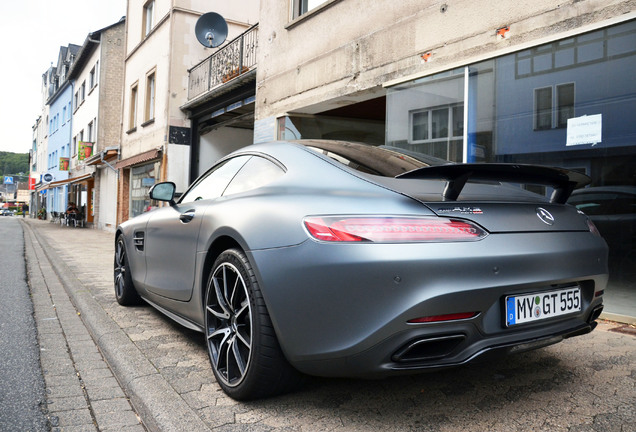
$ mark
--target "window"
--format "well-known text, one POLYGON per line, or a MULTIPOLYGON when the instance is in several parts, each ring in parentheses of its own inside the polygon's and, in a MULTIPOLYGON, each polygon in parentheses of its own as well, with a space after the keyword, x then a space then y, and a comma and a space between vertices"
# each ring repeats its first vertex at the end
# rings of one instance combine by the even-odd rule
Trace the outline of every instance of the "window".
POLYGON ((151 0, 144 5, 143 16, 143 33, 142 38, 144 38, 149 34, 152 29, 154 25, 154 0, 151 0))
POLYGON ((129 125, 129 130, 134 130, 136 126, 137 122, 137 116, 138 94, 138 84, 136 83, 131 87, 130 100, 129 125))
POLYGON ((75 136, 74 138, 73 136, 72 149, 72 156, 74 156, 77 152, 77 136, 75 136))
POLYGON ((197 201, 203 199, 212 199, 217 198, 222 195, 229 182, 250 158, 251 156, 244 155, 235 157, 222 162, 214 167, 203 177, 188 190, 180 201, 182 203, 197 201))
POLYGON ((80 104, 85 100, 86 90, 86 82, 84 81, 81 86, 80 91, 80 104))
POLYGON ((463 137, 464 123, 464 108, 463 104, 454 104, 454 105, 438 107, 427 109, 415 110, 410 113, 410 130, 411 134, 409 143, 413 145, 415 150, 424 152, 444 159, 455 160, 460 156, 463 137))
POLYGON ((296 18, 310 11, 327 2, 329 0, 293 0, 294 9, 293 18, 296 18))
POLYGON ((63 107, 62 116, 62 123, 63 125, 66 121, 67 114, 66 107, 63 107))
POLYGON ((155 86, 156 84, 155 73, 154 71, 148 75, 146 81, 145 118, 143 119, 147 122, 154 119, 155 107, 155 86))
POLYGON ((77 109, 80 103, 79 96, 79 89, 74 95, 74 105, 75 109, 77 109))
POLYGON ((574 117, 574 83, 568 83, 549 87, 539 88, 534 90, 534 130, 547 130, 555 128, 567 128, 567 120, 574 117), (556 100, 553 104, 553 93, 556 100))
POLYGON ((89 123, 87 129, 87 138, 88 142, 93 142, 93 129, 94 125, 92 121, 90 122, 89 123))
POLYGON ((544 87, 546 88, 535 89, 535 95, 534 102, 535 106, 534 113, 535 122, 534 126, 534 130, 547 130, 552 128, 552 87, 544 87))
POLYGON ((89 77, 89 88, 92 89, 97 85, 97 75, 98 61, 95 66, 91 69, 89 77))
POLYGON ((134 167, 131 170, 130 197, 130 207, 131 217, 134 217, 143 213, 148 210, 151 204, 151 201, 149 197, 149 190, 155 183, 158 178, 160 165, 158 161, 140 166, 134 167))
POLYGON ((243 192, 255 189, 265 185, 273 181, 284 174, 284 170, 269 160, 254 155, 240 170, 234 177, 226 189, 223 193, 224 196, 243 192))
POLYGON ((557 85, 556 89, 557 99, 557 128, 567 128, 567 120, 574 117, 574 83, 570 83, 566 84, 557 85))

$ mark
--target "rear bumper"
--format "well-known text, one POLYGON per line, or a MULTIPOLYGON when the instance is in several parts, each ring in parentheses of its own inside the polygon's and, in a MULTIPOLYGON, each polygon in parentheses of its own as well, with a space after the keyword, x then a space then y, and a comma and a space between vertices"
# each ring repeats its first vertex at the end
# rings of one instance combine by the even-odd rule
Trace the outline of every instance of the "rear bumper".
POLYGON ((455 366, 472 361, 558 342, 565 338, 591 331, 594 326, 592 317, 603 300, 595 295, 604 289, 607 281, 607 247, 600 238, 584 232, 489 235, 484 241, 468 243, 410 244, 330 244, 308 241, 294 247, 249 252, 282 348, 291 364, 307 374, 329 376, 379 376, 455 366), (576 284, 581 287, 582 311, 575 314, 508 328, 503 321, 505 296, 554 289, 554 286, 576 284), (407 320, 425 316, 450 314, 463 312, 479 312, 473 319, 410 325, 407 320), (284 261, 285 272, 279 271, 284 261))

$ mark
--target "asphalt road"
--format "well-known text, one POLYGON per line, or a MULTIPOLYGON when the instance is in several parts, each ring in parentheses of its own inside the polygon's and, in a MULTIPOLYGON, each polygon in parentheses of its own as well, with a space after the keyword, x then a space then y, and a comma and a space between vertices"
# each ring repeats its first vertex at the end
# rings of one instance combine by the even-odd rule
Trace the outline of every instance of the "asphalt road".
POLYGON ((16 217, 0 217, 0 431, 47 431, 47 423, 45 413, 45 387, 39 359, 39 351, 33 315, 33 307, 26 279, 24 252, 24 240, 22 227, 16 217))

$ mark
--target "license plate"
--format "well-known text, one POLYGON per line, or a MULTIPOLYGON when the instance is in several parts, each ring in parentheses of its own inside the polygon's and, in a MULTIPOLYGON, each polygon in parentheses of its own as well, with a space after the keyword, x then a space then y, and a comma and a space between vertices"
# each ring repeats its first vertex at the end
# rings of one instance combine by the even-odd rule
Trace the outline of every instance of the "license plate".
POLYGON ((580 288, 577 286, 558 290, 524 295, 506 297, 506 325, 511 326, 538 321, 579 311, 582 309, 580 288))

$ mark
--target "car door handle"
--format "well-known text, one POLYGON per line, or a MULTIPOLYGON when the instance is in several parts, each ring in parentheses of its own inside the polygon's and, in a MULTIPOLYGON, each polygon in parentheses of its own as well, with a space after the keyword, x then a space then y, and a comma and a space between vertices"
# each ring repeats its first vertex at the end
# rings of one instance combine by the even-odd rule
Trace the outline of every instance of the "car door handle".
POLYGON ((179 218, 181 222, 186 223, 190 222, 194 217, 195 213, 195 211, 193 210, 188 210, 180 215, 179 218))

